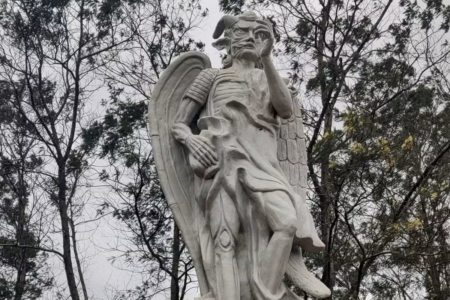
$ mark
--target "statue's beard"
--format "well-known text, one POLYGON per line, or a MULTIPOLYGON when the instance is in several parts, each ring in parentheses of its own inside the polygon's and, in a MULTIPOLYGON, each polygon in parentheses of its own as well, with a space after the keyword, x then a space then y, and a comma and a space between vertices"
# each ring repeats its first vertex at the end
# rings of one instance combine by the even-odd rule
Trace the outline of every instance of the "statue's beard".
POLYGON ((239 43, 241 44, 234 45, 233 48, 233 56, 232 54, 233 59, 244 59, 256 61, 259 57, 255 44, 251 43, 239 43))

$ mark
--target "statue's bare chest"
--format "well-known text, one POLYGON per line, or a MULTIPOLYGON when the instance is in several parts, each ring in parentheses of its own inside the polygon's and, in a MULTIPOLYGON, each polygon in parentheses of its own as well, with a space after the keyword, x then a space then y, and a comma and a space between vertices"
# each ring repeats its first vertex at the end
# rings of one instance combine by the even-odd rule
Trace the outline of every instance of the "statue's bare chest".
POLYGON ((264 110, 267 110, 270 102, 267 82, 262 78, 260 70, 249 72, 247 74, 239 76, 232 70, 225 69, 220 71, 215 80, 211 91, 210 98, 211 103, 214 109, 214 114, 218 114, 225 103, 234 100, 242 103, 250 107, 259 111, 264 114, 264 110))

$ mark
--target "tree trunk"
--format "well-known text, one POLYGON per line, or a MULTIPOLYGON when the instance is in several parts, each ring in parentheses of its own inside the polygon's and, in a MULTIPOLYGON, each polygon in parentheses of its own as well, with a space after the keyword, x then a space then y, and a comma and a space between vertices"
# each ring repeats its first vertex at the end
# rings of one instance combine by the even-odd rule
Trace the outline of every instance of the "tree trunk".
MULTIPOLYGON (((19 256, 17 268, 17 276, 15 285, 14 289, 15 291, 14 300, 21 300, 23 297, 24 292, 26 284, 27 264, 27 249, 18 249, 19 253, 19 256)), ((19 236, 20 237, 16 240, 20 244, 25 244, 23 238, 19 236)), ((23 231, 24 224, 19 222, 19 227, 21 227, 22 228, 18 231, 20 232, 24 232, 23 231)))
POLYGON ((78 291, 72 262, 71 257, 71 243, 69 222, 69 218, 67 212, 68 209, 66 201, 66 186, 65 167, 60 165, 59 170, 58 178, 59 184, 59 195, 58 193, 59 209, 63 241, 63 253, 64 257, 63 259, 67 281, 70 293, 71 299, 74 300, 80 300, 78 291))
MULTIPOLYGON (((334 285, 334 274, 332 256, 332 250, 331 213, 332 204, 331 206, 332 185, 330 181, 330 157, 327 153, 323 158, 321 166, 322 189, 325 195, 321 199, 320 203, 321 217, 321 237, 326 246, 324 257, 324 269, 322 279, 325 284, 332 290, 334 285)), ((324 129, 324 133, 330 133, 332 128, 332 110, 330 106, 325 115, 324 129)), ((330 297, 325 299, 332 299, 332 295, 330 297)))
POLYGON ((23 295, 24 293, 26 282, 26 275, 27 271, 26 266, 27 260, 26 253, 26 249, 20 249, 19 252, 20 253, 19 264, 17 271, 17 277, 15 285, 15 291, 14 300, 22 300, 23 295))
MULTIPOLYGON (((322 280, 333 292, 334 281, 333 266, 331 252, 332 254, 331 235, 330 229, 331 227, 331 188, 329 162, 329 154, 323 157, 320 168, 321 172, 321 190, 323 194, 320 198, 319 206, 320 208, 320 224, 321 238, 326 246, 324 256, 324 267, 322 280)), ((333 119, 332 112, 333 108, 331 102, 329 91, 329 86, 326 80, 326 74, 325 69, 326 65, 324 52, 325 50, 324 37, 325 39, 324 33, 318 31, 318 57, 318 73, 320 88, 321 98, 323 109, 326 109, 324 117, 324 135, 331 132, 333 119)), ((321 20, 321 28, 325 28, 325 25, 329 17, 329 12, 331 8, 332 2, 330 1, 323 5, 321 20)), ((329 296, 326 300, 331 300, 333 296, 329 296)), ((315 126, 322 126, 319 124, 315 126)))
POLYGON ((172 249, 173 257, 172 267, 171 290, 171 300, 178 300, 179 298, 179 278, 178 278, 180 258, 181 253, 180 252, 180 233, 179 229, 175 223, 174 221, 174 226, 173 245, 172 249))
MULTIPOLYGON (((27 202, 26 195, 26 188, 24 180, 23 165, 25 163, 25 159, 22 155, 22 146, 20 143, 20 153, 21 157, 22 169, 18 171, 18 192, 19 206, 16 235, 16 240, 18 244, 22 245, 27 243, 25 235, 26 209, 27 202)), ((17 268, 17 277, 15 285, 15 291, 14 300, 20 300, 23 298, 24 290, 26 285, 27 263, 27 249, 19 249, 19 258, 17 268)))
POLYGON ((79 277, 82 288, 84 299, 87 300, 89 299, 85 282, 84 277, 82 270, 81 261, 80 261, 78 253, 76 236, 75 225, 72 218, 69 220, 72 233, 72 245, 74 250, 74 254, 77 266, 78 272, 79 277))

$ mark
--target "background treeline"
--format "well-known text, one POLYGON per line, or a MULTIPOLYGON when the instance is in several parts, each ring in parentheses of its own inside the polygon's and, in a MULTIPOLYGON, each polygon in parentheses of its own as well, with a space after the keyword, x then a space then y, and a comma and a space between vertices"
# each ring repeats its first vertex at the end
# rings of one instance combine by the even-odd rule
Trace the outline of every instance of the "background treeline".
MULTIPOLYGON (((150 299, 162 294, 173 299, 186 299, 189 290, 195 287, 195 276, 189 256, 160 189, 146 127, 146 103, 162 71, 182 52, 204 49, 204 42, 193 39, 193 30, 205 24, 209 12, 197 0, 2 0, 0 9, 0 299, 96 299, 88 287, 85 274, 88 264, 85 254, 86 232, 112 226, 119 242, 115 245, 92 242, 106 251, 115 250, 115 260, 124 262, 121 267, 139 275, 139 281, 126 289, 111 287, 111 299, 150 299)), ((277 41, 274 57, 282 72, 289 75, 303 105, 308 142, 309 200, 322 239, 327 247, 323 254, 306 256, 308 265, 333 291, 332 299, 450 299, 449 195, 450 191, 450 108, 449 53, 450 8, 444 1, 434 0, 292 0, 219 0, 223 12, 234 14, 251 9, 274 22, 277 41)))

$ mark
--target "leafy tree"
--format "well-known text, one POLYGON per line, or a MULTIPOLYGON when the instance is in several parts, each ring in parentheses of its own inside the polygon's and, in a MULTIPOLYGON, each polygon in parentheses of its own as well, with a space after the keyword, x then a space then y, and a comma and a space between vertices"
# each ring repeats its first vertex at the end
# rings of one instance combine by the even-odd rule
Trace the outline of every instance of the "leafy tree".
POLYGON ((160 187, 147 132, 147 111, 146 100, 150 99, 152 90, 163 70, 181 53, 194 49, 203 50, 204 44, 191 38, 190 34, 201 22, 207 13, 196 0, 180 1, 168 0, 144 3, 127 11, 126 25, 129 30, 135 32, 136 38, 128 49, 115 56, 110 53, 104 53, 102 64, 110 94, 110 100, 104 102, 106 113, 102 120, 94 123, 91 127, 83 132, 84 147, 98 149, 99 157, 108 159, 109 165, 99 175, 100 179, 110 187, 113 193, 106 198, 100 213, 112 212, 114 217, 127 227, 118 229, 120 236, 133 246, 120 245, 129 268, 142 274, 142 284, 119 295, 120 299, 142 299, 170 290, 170 298, 174 300, 183 299, 193 278, 193 266, 177 227, 174 223, 170 211, 160 187))
POLYGON ((102 181, 108 185, 113 192, 106 200, 102 208, 102 213, 111 212, 116 219, 126 227, 119 225, 116 230, 122 241, 116 249, 123 252, 123 256, 129 268, 142 275, 142 284, 119 295, 119 299, 140 299, 166 291, 170 280, 170 289, 171 299, 183 299, 187 290, 188 284, 192 282, 191 275, 192 266, 190 257, 186 253, 184 244, 181 239, 178 228, 174 224, 170 211, 160 187, 146 130, 146 108, 144 102, 121 101, 109 108, 102 123, 95 124, 89 133, 90 139, 96 134, 100 144, 101 156, 108 159, 110 167, 106 168, 99 174, 102 181))
POLYGON ((376 299, 414 299, 418 293, 430 299, 443 299, 448 297, 448 286, 443 281, 448 271, 448 238, 446 232, 448 213, 446 186, 450 140, 445 129, 448 95, 445 91, 447 81, 443 70, 447 70, 449 49, 446 40, 449 27, 449 8, 440 1, 322 1, 262 1, 237 1, 221 1, 222 8, 228 12, 240 11, 245 8, 254 8, 271 20, 276 26, 279 48, 274 53, 279 59, 290 62, 291 78, 302 90, 305 113, 305 124, 309 138, 308 152, 308 167, 312 190, 311 204, 326 248, 324 255, 310 257, 312 266, 322 273, 322 279, 333 291, 333 297, 339 299, 356 299, 370 296, 376 299))
POLYGON ((35 219, 29 215, 34 213, 30 207, 29 198, 37 187, 38 181, 34 173, 42 168, 43 160, 35 156, 31 149, 35 146, 35 142, 29 138, 30 126, 6 100, 10 98, 12 92, 7 83, 0 82, 0 128, 2 133, 0 140, 0 244, 9 244, 14 243, 15 247, 0 248, 0 281, 4 283, 0 287, 0 298, 5 299, 12 299, 16 300, 27 299, 38 299, 44 290, 52 286, 52 278, 45 275, 47 254, 39 249, 38 240, 41 233, 38 229, 35 219), (35 248, 26 248, 30 246, 35 248))
POLYGON ((47 193, 46 198, 58 214, 62 245, 61 251, 46 246, 47 251, 57 255, 63 260, 68 289, 72 300, 79 300, 78 280, 81 286, 85 300, 88 296, 77 251, 74 226, 74 217, 78 217, 83 204, 76 203, 77 195, 83 176, 89 167, 87 159, 89 155, 88 149, 81 147, 79 139, 81 128, 88 125, 91 119, 89 115, 95 104, 88 100, 97 87, 94 78, 99 67, 96 63, 100 55, 106 52, 112 53, 124 47, 133 38, 133 33, 123 26, 123 6, 134 5, 135 1, 57 0, 8 0, 1 3, 0 27, 2 34, 2 43, 0 47, 0 78, 9 84, 12 94, 8 101, 10 106, 17 111, 27 128, 27 133, 35 143, 30 151, 37 157, 45 157, 47 165, 44 172, 39 173, 45 178, 43 187, 47 193), (75 258, 76 268, 74 267, 73 258, 75 258))

